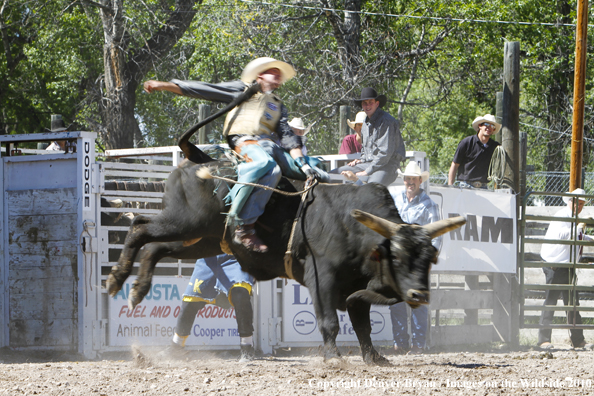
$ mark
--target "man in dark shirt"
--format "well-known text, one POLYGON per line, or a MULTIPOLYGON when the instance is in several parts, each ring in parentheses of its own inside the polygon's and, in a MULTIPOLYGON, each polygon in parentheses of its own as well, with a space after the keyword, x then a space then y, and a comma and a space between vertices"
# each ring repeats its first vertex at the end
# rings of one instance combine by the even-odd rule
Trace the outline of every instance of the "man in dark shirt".
POLYGON ((487 115, 476 117, 472 124, 477 134, 464 138, 459 144, 449 171, 448 178, 448 184, 453 185, 457 177, 463 186, 467 185, 478 188, 486 188, 488 181, 488 173, 489 167, 493 153, 500 143, 491 139, 491 136, 497 133, 501 129, 501 124, 497 123, 494 116, 490 114, 485 114, 487 115))
POLYGON ((361 158, 354 160, 332 172, 343 174, 351 172, 358 178, 368 177, 367 182, 376 182, 381 184, 388 185, 396 179, 398 168, 406 156, 405 148, 397 120, 382 109, 387 102, 386 95, 380 95, 372 88, 368 87, 363 89, 361 93, 361 99, 354 99, 355 103, 361 106, 367 117, 363 123, 361 134, 362 138, 362 145, 361 158))

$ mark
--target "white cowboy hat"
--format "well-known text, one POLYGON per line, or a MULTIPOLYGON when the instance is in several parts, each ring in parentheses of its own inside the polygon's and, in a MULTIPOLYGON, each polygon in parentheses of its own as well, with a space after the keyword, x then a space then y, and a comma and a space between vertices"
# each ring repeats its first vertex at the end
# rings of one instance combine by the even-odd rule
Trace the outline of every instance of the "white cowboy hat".
POLYGON ((494 116, 490 114, 487 114, 483 116, 476 117, 472 123, 472 126, 474 130, 478 132, 479 129, 479 125, 485 122, 487 122, 495 125, 495 133, 499 132, 502 126, 501 124, 497 123, 495 116, 494 116))
POLYGON ((409 161, 403 173, 399 168, 398 173, 398 175, 402 177, 408 176, 417 177, 421 177, 423 183, 429 179, 429 172, 427 171, 422 172, 421 169, 418 164, 414 161, 409 161))
POLYGON ((305 135, 310 131, 311 127, 311 125, 307 127, 305 127, 302 118, 294 118, 287 124, 291 127, 296 129, 303 130, 303 135, 305 135))
POLYGON ((281 82, 283 83, 294 77, 296 73, 293 67, 287 63, 268 57, 263 57, 250 61, 245 67, 242 73, 241 78, 242 81, 247 84, 251 84, 262 72, 274 68, 278 68, 281 73, 281 82))
MULTIPOLYGON (((568 194, 577 195, 586 195, 586 193, 584 189, 578 188, 569 193, 568 191, 568 194)), ((563 200, 566 204, 570 204, 570 202, 574 199, 573 197, 565 196, 561 198, 563 199, 563 200)), ((579 200, 582 201, 586 202, 586 199, 583 197, 578 197, 579 200)))
POLYGON ((367 116, 365 112, 361 111, 363 112, 358 112, 354 121, 351 121, 347 119, 347 122, 348 126, 352 129, 354 129, 356 124, 363 124, 365 121, 367 116))

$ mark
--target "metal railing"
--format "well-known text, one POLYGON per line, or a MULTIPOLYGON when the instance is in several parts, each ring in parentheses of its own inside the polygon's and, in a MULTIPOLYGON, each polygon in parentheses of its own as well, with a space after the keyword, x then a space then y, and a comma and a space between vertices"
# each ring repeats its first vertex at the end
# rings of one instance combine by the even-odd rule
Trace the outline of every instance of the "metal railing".
POLYGON ((548 198, 555 198, 562 201, 563 197, 578 197, 592 200, 593 195, 571 195, 567 193, 536 192, 532 191, 525 196, 522 203, 522 216, 520 224, 519 278, 520 282, 520 328, 581 329, 594 329, 594 324, 582 324, 572 323, 543 325, 539 323, 526 323, 527 316, 525 311, 553 311, 594 312, 594 306, 587 306, 579 305, 578 292, 594 293, 594 286, 577 285, 576 269, 593 269, 592 264, 579 262, 579 249, 585 246, 593 246, 593 242, 578 240, 578 224, 583 223, 589 225, 594 225, 594 219, 581 217, 574 210, 571 217, 560 217, 553 215, 542 215, 526 214, 526 205, 537 197, 548 198), (526 282, 526 269, 543 267, 554 268, 567 268, 570 272, 570 284, 542 284, 526 282), (530 222, 542 224, 542 222, 552 222, 555 221, 571 222, 570 238, 564 240, 530 236, 528 230, 530 222), (536 245, 549 244, 570 245, 570 260, 566 262, 546 262, 539 256, 530 258, 526 246, 531 244, 536 245), (537 305, 533 303, 526 303, 526 299, 533 299, 551 290, 567 291, 569 305, 537 305))

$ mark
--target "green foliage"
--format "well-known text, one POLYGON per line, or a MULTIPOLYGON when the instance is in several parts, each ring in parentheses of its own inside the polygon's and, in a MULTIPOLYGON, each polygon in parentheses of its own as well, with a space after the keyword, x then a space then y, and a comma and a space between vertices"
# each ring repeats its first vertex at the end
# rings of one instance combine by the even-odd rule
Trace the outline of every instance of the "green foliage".
MULTIPOLYGON (((427 0, 369 0, 362 3, 357 46, 348 59, 344 45, 346 36, 337 32, 347 24, 346 12, 336 12, 333 26, 332 13, 300 6, 324 5, 344 11, 346 2, 333 0, 319 1, 295 1, 287 8, 286 2, 273 0, 265 4, 234 1, 204 0, 191 26, 173 50, 156 61, 145 79, 169 80, 173 78, 220 82, 237 78, 246 63, 259 56, 270 56, 290 62, 297 69, 297 77, 283 86, 279 92, 293 116, 304 117, 307 124, 315 124, 307 143, 311 154, 336 153, 342 138, 338 128, 338 107, 350 104, 364 86, 373 86, 389 97, 388 111, 393 115, 402 114, 401 127, 407 150, 427 151, 433 172, 447 172, 457 144, 464 137, 474 133, 470 125, 473 118, 484 113, 495 113, 496 92, 502 90, 503 50, 506 41, 519 41, 521 46, 520 129, 528 133, 528 164, 539 170, 563 170, 569 167, 573 97, 573 69, 575 46, 575 27, 562 25, 576 22, 575 2, 540 0, 449 1, 427 0), (524 22, 528 24, 500 23, 496 21, 524 22)), ((0 125, 6 133, 36 133, 49 126, 49 114, 61 112, 68 123, 75 122, 80 129, 96 130, 102 127, 98 103, 103 73, 103 29, 98 9, 83 2, 31 0, 25 3, 10 0, 0 16, 8 40, 0 52, 0 125)), ((136 92, 136 114, 146 145, 173 145, 184 130, 198 121, 199 101, 163 93, 145 95, 139 86, 136 92)), ((167 12, 175 8, 175 0, 146 0, 142 2, 125 2, 126 48, 139 48, 165 23, 167 12)), ((593 171, 589 160, 594 144, 594 85, 588 80, 586 90, 584 166, 593 171)), ((209 140, 218 143, 222 126, 222 119, 213 124, 209 140)), ((588 75, 592 75, 592 66, 588 64, 588 75)), ((357 110, 353 105, 351 120, 357 110)))
POLYGON ((3 23, 8 26, 7 33, 12 40, 8 50, 12 56, 14 63, 8 64, 6 47, 0 56, 0 106, 3 110, 0 121, 7 124, 6 133, 24 133, 41 132, 44 128, 49 127, 50 114, 57 113, 62 114, 67 122, 74 121, 85 94, 84 82, 94 74, 98 75, 101 68, 100 53, 92 43, 98 40, 93 20, 86 17, 81 7, 72 7, 64 11, 64 5, 59 2, 29 2, 26 7, 10 1, 2 17, 3 23))

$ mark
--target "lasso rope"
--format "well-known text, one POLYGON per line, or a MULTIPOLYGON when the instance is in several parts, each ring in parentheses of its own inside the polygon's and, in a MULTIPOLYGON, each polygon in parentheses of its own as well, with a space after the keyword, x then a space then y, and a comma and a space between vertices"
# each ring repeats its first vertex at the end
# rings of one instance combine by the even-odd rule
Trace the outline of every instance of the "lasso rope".
POLYGON ((500 145, 496 147, 490 162, 488 173, 488 180, 494 181, 496 185, 501 185, 503 184, 505 168, 506 164, 506 154, 504 149, 500 145))
POLYGON ((216 179, 235 184, 241 184, 255 187, 273 191, 283 195, 290 196, 295 196, 303 194, 307 192, 317 185, 319 181, 315 180, 312 184, 301 191, 291 193, 267 186, 255 183, 243 182, 239 182, 235 180, 220 176, 213 175, 208 167, 202 167, 196 171, 197 178, 206 179, 216 179))

